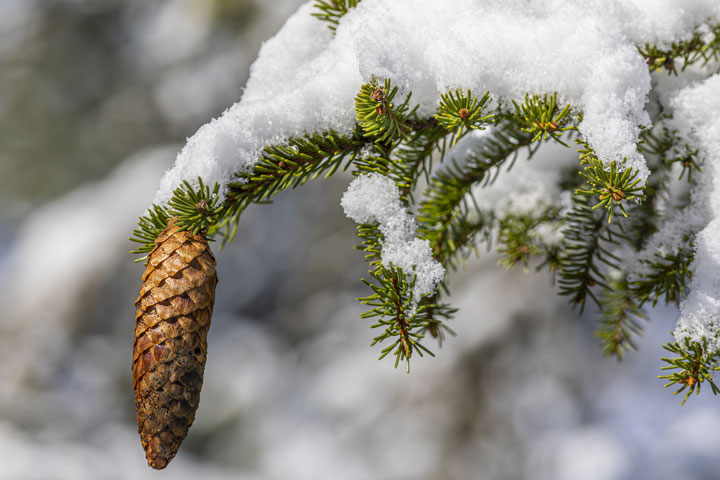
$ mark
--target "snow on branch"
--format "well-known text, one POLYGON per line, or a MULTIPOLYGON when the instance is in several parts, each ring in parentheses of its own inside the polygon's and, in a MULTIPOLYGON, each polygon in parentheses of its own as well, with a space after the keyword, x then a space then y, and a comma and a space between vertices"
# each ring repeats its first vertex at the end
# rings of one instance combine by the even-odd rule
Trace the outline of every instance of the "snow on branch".
POLYGON ((680 90, 672 101, 674 112, 674 125, 685 140, 699 147, 703 174, 699 179, 699 183, 692 193, 693 208, 706 214, 706 225, 698 233, 695 242, 695 255, 691 268, 693 275, 690 285, 690 292, 681 305, 681 316, 674 334, 678 340, 687 339, 694 342, 703 343, 703 336, 707 339, 708 348, 712 351, 720 351, 720 131, 720 74, 716 74, 706 80, 680 90))
POLYGON ((250 171, 266 145, 281 144, 304 134, 332 129, 349 135, 354 127, 353 97, 361 85, 373 77, 390 78, 405 93, 412 91, 419 115, 430 117, 443 94, 452 88, 467 88, 489 94, 499 101, 521 100, 526 93, 558 93, 559 101, 584 113, 578 130, 603 162, 627 159, 625 165, 634 168, 643 182, 650 173, 636 147, 641 126, 650 124, 644 108, 650 85, 649 70, 636 46, 649 42, 668 44, 685 38, 693 27, 712 17, 720 17, 720 7, 715 0, 668 0, 661 3, 638 0, 611 0, 579 1, 562 0, 485 2, 478 0, 458 0, 451 3, 432 0, 363 0, 339 20, 335 34, 313 15, 313 2, 307 2, 261 50, 241 100, 191 137, 162 181, 154 201, 161 205, 170 199, 175 188, 185 180, 194 183, 200 176, 209 186, 220 182, 222 194, 235 173, 250 171))
POLYGON ((433 292, 445 273, 444 267, 433 258, 429 241, 415 238, 417 226, 413 217, 403 205, 400 199, 400 191, 392 180, 381 174, 360 175, 352 182, 343 196, 341 203, 346 215, 358 223, 378 223, 383 237, 381 259, 384 266, 388 267, 392 265, 401 269, 411 279, 415 276, 415 284, 413 290, 414 299, 416 303, 425 295, 433 292))

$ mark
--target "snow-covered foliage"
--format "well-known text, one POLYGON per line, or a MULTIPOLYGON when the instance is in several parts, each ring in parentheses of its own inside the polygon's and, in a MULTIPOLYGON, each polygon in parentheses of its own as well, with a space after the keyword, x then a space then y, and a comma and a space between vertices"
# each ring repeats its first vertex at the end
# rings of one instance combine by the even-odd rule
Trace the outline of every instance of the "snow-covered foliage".
POLYGON ((377 223, 384 238, 381 258, 384 266, 393 265, 401 269, 410 277, 416 276, 414 295, 415 303, 424 295, 431 293, 442 279, 445 273, 444 267, 432 257, 429 241, 415 238, 416 226, 414 218, 401 203, 399 189, 392 180, 379 174, 374 173, 357 177, 350 185, 341 202, 346 215, 358 223, 377 223))
MULTIPOLYGON (((720 74, 716 74, 707 80, 693 84, 680 90, 673 98, 672 105, 674 112, 675 126, 683 139, 699 148, 703 166, 703 174, 692 194, 692 208, 705 217, 704 225, 697 235, 695 242, 695 258, 692 265, 693 276, 690 286, 690 293, 681 306, 681 315, 675 334, 679 339, 686 338, 700 342, 704 336, 707 340, 709 348, 713 351, 720 349, 720 74)), ((687 229, 695 226, 691 215, 687 229)))
MULTIPOLYGON (((343 17, 335 34, 311 16, 314 2, 307 2, 261 50, 241 100, 191 137, 163 179, 155 198, 159 204, 167 201, 181 181, 202 177, 206 183, 220 182, 222 190, 236 172, 251 170, 266 145, 284 145, 290 138, 331 129, 348 135, 355 124, 353 98, 360 85, 374 78, 391 78, 404 94, 412 92, 412 104, 421 116, 431 116, 442 94, 452 88, 469 88, 477 92, 488 91, 496 105, 522 99, 525 93, 558 93, 559 103, 568 103, 583 114, 578 129, 588 144, 603 162, 623 160, 645 181, 650 171, 638 148, 640 130, 652 122, 645 108, 652 85, 648 68, 636 46, 651 43, 661 46, 688 39, 707 19, 720 18, 720 4, 712 0, 622 1, 528 1, 487 2, 464 0, 447 4, 431 0, 365 0, 343 17)), ((356 179, 342 202, 348 215, 357 221, 377 221, 386 237, 381 258, 419 276, 416 296, 430 292, 442 278, 442 267, 433 261, 428 243, 414 238, 414 221, 394 195, 378 176, 356 179)), ((704 98, 718 98, 718 81, 708 81, 705 85, 677 94, 682 82, 661 80, 654 86, 659 99, 689 121, 678 130, 687 138, 700 143, 705 161, 711 164, 716 112, 704 98)), ((474 195, 505 211, 526 211, 557 197, 558 169, 538 167, 518 169, 487 191, 476 187, 474 195)), ((712 222, 699 236, 695 266, 699 268, 678 331, 695 340, 715 332, 707 330, 720 321, 720 290, 702 268, 712 269, 712 222)), ((672 248, 687 229, 697 231, 715 217, 710 195, 713 167, 709 165, 705 182, 696 189, 692 208, 678 215, 667 214, 667 228, 651 239, 642 259, 672 248)), ((454 157, 462 161, 462 142, 454 157)), ((707 76, 696 69, 690 78, 707 76)))
POLYGON ((226 183, 235 172, 251 168, 265 145, 283 143, 290 137, 333 128, 348 134, 354 125, 353 98, 360 86, 373 76, 390 78, 406 92, 412 91, 421 114, 432 114, 441 94, 454 87, 490 92, 496 100, 520 99, 526 92, 542 94, 557 91, 561 102, 569 103, 585 113, 579 129, 603 161, 626 159, 645 178, 649 172, 637 148, 639 126, 650 122, 644 107, 651 84, 647 67, 635 46, 646 42, 667 43, 688 37, 694 26, 720 14, 720 4, 713 0, 669 0, 658 2, 645 0, 545 1, 516 0, 500 2, 465 0, 449 3, 432 0, 365 0, 343 18, 335 35, 312 15, 312 2, 307 2, 272 40, 266 42, 253 66, 242 99, 191 137, 172 168, 163 179, 155 201, 165 203, 182 180, 226 183))

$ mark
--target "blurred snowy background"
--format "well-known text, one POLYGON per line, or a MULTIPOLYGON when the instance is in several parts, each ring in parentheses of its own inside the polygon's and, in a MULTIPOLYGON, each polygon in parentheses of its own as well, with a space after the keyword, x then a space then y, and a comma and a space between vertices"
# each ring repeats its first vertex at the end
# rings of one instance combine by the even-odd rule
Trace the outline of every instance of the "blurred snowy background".
POLYGON ((217 253, 220 277, 201 404, 195 422, 176 459, 161 473, 146 466, 135 423, 130 364, 135 299, 142 267, 131 262, 129 234, 185 138, 240 97, 248 69, 263 40, 270 37, 301 2, 291 0, 0 0, 0 263, 0 479, 427 479, 630 480, 717 479, 720 471, 720 411, 709 391, 684 406, 655 377, 677 312, 658 308, 637 351, 620 364, 603 357, 593 337, 593 317, 578 318, 555 293, 547 276, 504 271, 489 253, 452 277, 453 303, 461 309, 452 326, 458 333, 431 359, 414 359, 410 376, 377 359, 378 349, 368 346, 373 333, 354 298, 367 293, 358 279, 365 273, 352 222, 344 217, 338 202, 349 180, 341 176, 280 195, 273 205, 249 209, 234 244, 217 253))

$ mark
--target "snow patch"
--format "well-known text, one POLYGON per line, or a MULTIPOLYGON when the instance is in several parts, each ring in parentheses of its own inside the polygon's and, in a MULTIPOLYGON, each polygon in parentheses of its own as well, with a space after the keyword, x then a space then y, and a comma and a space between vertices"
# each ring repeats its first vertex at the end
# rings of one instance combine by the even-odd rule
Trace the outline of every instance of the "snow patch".
POLYGON ((415 275, 414 301, 418 302, 423 295, 431 293, 442 279, 445 273, 444 267, 433 258, 429 241, 415 238, 416 224, 414 218, 402 204, 399 190, 391 179, 376 173, 359 176, 353 180, 342 198, 341 203, 346 215, 358 223, 377 223, 384 237, 381 256, 383 266, 393 265, 400 268, 411 278, 415 275))
POLYGON ((487 91, 500 100, 520 99, 527 92, 540 94, 558 92, 561 103, 569 102, 585 114, 579 130, 603 161, 628 159, 627 165, 637 169, 643 180, 650 173, 636 147, 640 124, 648 125, 650 121, 644 107, 650 87, 650 73, 635 45, 653 41, 665 44, 688 37, 693 26, 720 15, 720 5, 714 0, 661 0, 511 0, 500 2, 457 0, 451 5, 433 0, 365 0, 341 19, 335 37, 325 24, 312 16, 314 2, 308 1, 262 49, 254 65, 242 99, 192 136, 162 180, 154 202, 166 203, 183 179, 194 183, 199 175, 208 183, 218 182, 224 186, 236 172, 250 170, 267 144, 284 144, 290 137, 332 128, 349 135, 355 122, 353 100, 358 89, 373 76, 390 78, 405 93, 412 91, 421 115, 432 115, 442 93, 454 87, 470 88, 477 93, 487 91))

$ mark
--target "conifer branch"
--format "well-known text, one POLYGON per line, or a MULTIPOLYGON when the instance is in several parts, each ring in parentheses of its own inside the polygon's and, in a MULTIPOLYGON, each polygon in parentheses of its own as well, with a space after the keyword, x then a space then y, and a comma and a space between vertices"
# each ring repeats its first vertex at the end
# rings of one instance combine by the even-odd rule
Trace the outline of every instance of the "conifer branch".
MULTIPOLYGON (((686 248, 680 248, 677 252, 664 254, 660 253, 655 253, 652 260, 641 260, 644 269, 631 286, 634 294, 642 304, 651 299, 653 308, 657 303, 658 299, 663 298, 665 303, 674 303, 679 305, 681 299, 685 297, 686 283, 691 279, 691 272, 689 268, 693 259, 692 245, 688 241, 686 248)), ((690 238, 686 237, 686 241, 690 238)))
POLYGON ((604 279, 606 275, 600 270, 603 265, 619 270, 620 259, 610 251, 610 247, 619 244, 619 240, 623 237, 616 229, 604 221, 604 217, 596 213, 591 206, 587 196, 576 194, 573 198, 573 208, 566 216, 566 222, 565 239, 560 260, 560 270, 559 275, 560 295, 571 296, 570 302, 574 305, 580 305, 580 312, 583 312, 588 295, 599 307, 602 303, 593 291, 596 286, 611 289, 604 279))
MULTIPOLYGON (((671 168, 673 164, 678 164, 682 167, 678 180, 686 179, 688 183, 692 183, 692 176, 693 172, 703 172, 697 160, 698 150, 683 142, 679 138, 676 131, 668 129, 663 123, 662 128, 657 129, 660 133, 654 133, 654 130, 649 129, 642 132, 642 141, 639 146, 639 150, 644 153, 657 157, 661 162, 661 166, 667 169, 671 168)), ((662 118, 660 122, 664 123, 662 118)))
POLYGON ((537 213, 522 215, 510 213, 499 219, 497 223, 498 232, 497 239, 497 252, 503 255, 500 263, 510 270, 520 263, 527 270, 531 258, 544 253, 546 258, 542 264, 537 267, 538 271, 546 266, 553 272, 559 264, 553 260, 557 253, 557 248, 552 245, 547 245, 537 236, 536 228, 545 223, 555 224, 558 229, 562 224, 557 207, 551 207, 537 213))
POLYGON ((596 335, 600 340, 605 356, 614 356, 621 361, 626 352, 637 348, 633 340, 634 336, 642 335, 642 322, 648 320, 640 304, 636 301, 634 293, 627 281, 627 276, 623 274, 620 278, 611 279, 608 283, 610 288, 603 290, 601 300, 601 311, 600 324, 596 331, 596 335))
POLYGON ((395 356, 395 368, 401 361, 405 361, 408 374, 410 367, 410 359, 415 351, 421 358, 424 353, 434 356, 432 352, 421 343, 427 330, 436 331, 444 326, 438 319, 438 309, 447 310, 447 307, 433 303, 426 297, 416 305, 413 299, 414 279, 410 281, 402 270, 391 265, 387 267, 379 264, 370 273, 375 281, 361 280, 373 290, 373 295, 357 299, 362 303, 372 308, 361 315, 361 318, 377 318, 377 322, 370 328, 384 328, 381 334, 372 339, 371 347, 388 339, 394 342, 381 350, 380 360, 391 353, 395 356))
POLYGON ((523 104, 517 104, 513 99, 513 104, 515 108, 514 117, 515 122, 521 125, 521 129, 533 135, 532 141, 552 139, 566 147, 570 147, 560 139, 562 132, 577 129, 570 116, 571 109, 569 104, 561 109, 557 106, 557 94, 540 96, 526 94, 523 104))
MULTIPOLYGON (((355 174, 378 173, 391 179, 400 190, 401 200, 410 210, 414 203, 413 193, 423 175, 427 180, 424 198, 418 207, 418 236, 429 241, 434 259, 447 268, 457 268, 457 261, 476 248, 478 235, 489 242, 492 232, 498 233, 498 248, 507 267, 521 264, 527 267, 531 256, 545 253, 543 266, 559 273, 560 294, 570 296, 582 313, 588 296, 600 306, 602 318, 597 332, 606 354, 621 357, 634 346, 633 337, 641 333, 642 304, 649 299, 678 302, 684 295, 693 249, 680 250, 675 255, 657 255, 631 283, 624 272, 620 280, 607 272, 620 270, 621 259, 613 252, 622 241, 638 250, 655 227, 658 216, 654 202, 628 205, 628 200, 645 200, 664 187, 672 165, 682 161, 682 178, 700 170, 696 150, 681 144, 675 132, 660 127, 643 132, 643 152, 660 159, 661 168, 642 186, 636 171, 616 163, 605 165, 583 141, 579 157, 584 168, 579 177, 586 183, 575 190, 572 210, 563 216, 556 206, 527 216, 481 211, 471 193, 474 187, 492 184, 504 164, 512 166, 521 150, 526 149, 530 159, 543 141, 555 141, 566 146, 561 135, 576 132, 578 119, 569 105, 559 109, 556 95, 529 95, 509 113, 500 107, 492 115, 484 110, 491 101, 487 92, 479 99, 469 90, 453 90, 442 95, 434 117, 418 117, 418 107, 410 107, 410 91, 401 102, 396 98, 400 90, 387 79, 363 84, 355 99, 356 127, 350 135, 331 130, 290 139, 283 145, 268 145, 250 171, 238 171, 221 202, 218 185, 206 186, 200 178, 196 187, 186 182, 176 189, 166 207, 154 205, 141 219, 132 239, 142 245, 134 253, 149 253, 154 247, 154 240, 174 216, 179 227, 212 236, 224 229, 224 241, 232 240, 240 215, 251 203, 264 203, 280 191, 302 185, 313 178, 352 167, 355 174), (448 149, 473 130, 483 129, 495 123, 463 165, 448 163, 433 170, 433 157, 443 159, 448 149), (564 241, 548 246, 535 236, 534 228, 547 223, 563 229, 564 241), (628 219, 624 226, 610 223, 617 208, 628 219)), ((382 263, 383 236, 377 225, 364 224, 357 228, 369 266, 371 295, 358 300, 371 307, 362 318, 378 318, 373 327, 383 329, 373 340, 373 345, 386 342, 380 357, 394 354, 396 367, 402 360, 408 365, 413 352, 433 354, 421 343, 427 333, 442 343, 445 333, 453 333, 445 324, 456 310, 439 301, 447 283, 418 299, 414 291, 416 280, 396 266, 382 263)), ((700 367, 686 363, 700 354, 696 347, 687 346, 670 350, 682 356, 671 365, 683 365, 683 372, 666 377, 694 391, 702 381, 713 381, 706 374, 714 357, 704 352, 700 367)))
POLYGON ((703 32, 696 30, 690 39, 671 43, 669 47, 662 47, 647 43, 637 49, 645 60, 651 72, 655 71, 660 72, 664 69, 670 74, 678 76, 678 60, 681 64, 680 71, 684 71, 689 66, 695 64, 705 65, 712 61, 718 61, 720 57, 720 24, 709 25, 709 32, 703 32))
POLYGON ((438 171, 430 180, 418 212, 419 232, 420 236, 429 240, 435 259, 454 268, 453 255, 471 239, 474 233, 482 230, 486 223, 481 220, 468 221, 467 214, 470 210, 476 212, 472 199, 466 197, 473 185, 493 181, 487 174, 507 161, 513 162, 520 150, 527 147, 530 158, 537 149, 537 145, 532 145, 533 135, 523 131, 510 120, 504 120, 499 123, 471 156, 467 164, 461 167, 456 164, 452 164, 438 171))
MULTIPOLYGON (((148 213, 139 219, 139 228, 134 230, 130 240, 142 245, 130 253, 137 254, 149 254, 155 247, 155 240, 167 226, 170 218, 175 218, 175 225, 181 230, 192 230, 194 235, 199 232, 207 233, 211 226, 218 222, 223 213, 223 209, 218 206, 219 198, 218 193, 220 185, 216 184, 211 192, 209 186, 204 185, 202 179, 198 178, 199 188, 195 190, 186 180, 180 187, 176 188, 167 208, 155 205, 151 207, 148 213)), ((147 259, 147 255, 135 260, 137 262, 143 262, 147 259)))
POLYGON ((585 142, 580 142, 583 147, 579 150, 581 163, 586 168, 578 174, 588 183, 588 188, 581 188, 576 190, 576 194, 584 195, 590 197, 596 197, 598 201, 591 209, 603 207, 607 212, 609 224, 612 220, 614 212, 617 207, 624 217, 628 216, 625 207, 626 202, 635 199, 642 200, 646 199, 643 193, 644 187, 636 170, 630 167, 619 168, 616 162, 611 162, 608 169, 585 142))
POLYGON ((473 130, 482 129, 491 121, 494 116, 493 114, 483 115, 483 110, 489 99, 489 92, 486 92, 480 100, 472 94, 471 90, 468 89, 464 94, 461 90, 451 91, 442 95, 438 109, 438 113, 433 117, 447 130, 452 132, 451 142, 454 146, 463 136, 473 130))
POLYGON ((657 378, 669 380, 665 387, 679 385, 679 389, 674 392, 674 396, 685 391, 681 406, 685 403, 692 393, 699 394, 703 383, 708 383, 714 396, 720 393, 720 389, 713 380, 713 372, 719 369, 717 365, 720 353, 708 350, 707 339, 703 336, 702 343, 689 341, 686 337, 684 341, 671 342, 662 347, 676 356, 672 358, 662 358, 668 365, 660 368, 663 370, 676 370, 669 374, 660 376, 657 378))
POLYGON ((409 110, 410 93, 401 104, 392 103, 398 91, 398 87, 392 85, 389 79, 385 79, 383 85, 378 84, 377 80, 373 78, 370 83, 363 84, 355 99, 355 108, 357 121, 367 137, 373 138, 378 142, 383 142, 400 138, 407 140, 407 136, 413 129, 408 123, 411 116, 414 116, 416 108, 411 111, 409 110))

